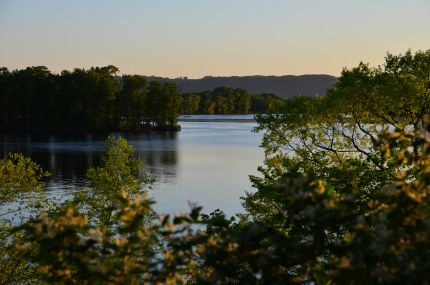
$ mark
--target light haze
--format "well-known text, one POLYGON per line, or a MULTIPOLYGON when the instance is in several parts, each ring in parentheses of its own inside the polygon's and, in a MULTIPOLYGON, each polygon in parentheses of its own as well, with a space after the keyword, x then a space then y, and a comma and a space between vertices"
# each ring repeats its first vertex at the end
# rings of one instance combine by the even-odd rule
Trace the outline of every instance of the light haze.
POLYGON ((133 1, 95 0, 26 0, 0 0, 0 65, 13 69, 36 65, 44 65, 56 72, 77 67, 103 66, 111 64, 117 66, 122 73, 197 78, 208 75, 218 76, 241 75, 329 74, 338 76, 343 67, 355 67, 361 60, 376 65, 382 63, 386 52, 403 53, 409 48, 413 51, 430 49, 430 0, 295 0, 219 0, 215 1, 193 0, 137 0, 133 1))

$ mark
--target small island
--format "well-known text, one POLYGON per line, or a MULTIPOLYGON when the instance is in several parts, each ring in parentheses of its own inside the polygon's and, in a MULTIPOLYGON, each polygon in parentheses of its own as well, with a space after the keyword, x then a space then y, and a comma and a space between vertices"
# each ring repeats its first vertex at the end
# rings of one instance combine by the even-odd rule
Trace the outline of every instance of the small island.
POLYGON ((241 88, 217 87, 212 91, 196 92, 180 94, 178 86, 174 82, 150 80, 141 75, 118 75, 119 69, 112 65, 104 67, 93 67, 87 70, 80 68, 76 68, 72 71, 65 70, 58 74, 54 74, 46 66, 36 66, 18 70, 9 71, 6 67, 0 68, 0 92, 1 96, 0 119, 0 133, 71 133, 110 132, 117 131, 126 132, 179 131, 178 118, 179 114, 244 114, 265 113, 282 104, 282 99, 273 94, 254 95, 241 88))

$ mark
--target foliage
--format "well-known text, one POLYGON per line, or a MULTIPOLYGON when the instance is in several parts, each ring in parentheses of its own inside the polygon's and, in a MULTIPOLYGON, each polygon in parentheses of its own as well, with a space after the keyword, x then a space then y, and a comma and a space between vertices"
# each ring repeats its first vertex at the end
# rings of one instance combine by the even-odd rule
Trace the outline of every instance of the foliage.
MULTIPOLYGON (((402 191, 392 193, 396 187, 414 188, 410 181, 418 181, 423 178, 412 176, 409 172, 399 181, 398 172, 405 169, 413 169, 417 162, 399 163, 399 157, 408 153, 408 148, 413 148, 421 163, 427 159, 418 147, 425 136, 418 135, 426 125, 425 120, 428 109, 430 62, 430 51, 413 53, 409 51, 403 55, 396 56, 388 54, 384 67, 372 68, 362 63, 357 67, 350 70, 344 70, 336 85, 325 98, 296 97, 286 101, 277 113, 258 116, 259 126, 256 131, 265 131, 262 143, 266 154, 265 167, 259 168, 264 177, 250 177, 258 191, 246 195, 243 201, 250 218, 259 223, 272 225, 279 233, 294 237, 299 241, 319 241, 319 245, 309 244, 310 248, 321 249, 307 265, 300 263, 298 267, 308 269, 298 275, 325 283, 329 280, 343 283, 348 279, 360 283, 368 281, 388 283, 398 280, 419 280, 425 276, 424 271, 428 263, 424 252, 416 253, 420 245, 424 249, 429 247, 414 240, 405 251, 397 250, 398 257, 392 249, 400 247, 399 240, 412 240, 417 238, 408 235, 402 228, 402 219, 411 219, 415 215, 419 216, 421 225, 416 224, 417 228, 408 230, 409 234, 416 230, 421 238, 426 236, 428 202, 422 201, 420 210, 408 212, 409 201, 402 201, 402 191), (398 145, 394 140, 386 140, 386 136, 395 130, 398 137, 406 136, 415 137, 407 144, 398 145), (324 186, 315 193, 308 193, 308 187, 298 187, 303 179, 308 179, 324 186), (329 199, 321 200, 314 196, 320 192, 324 194, 330 193, 329 199), (281 186, 289 193, 287 197, 273 185, 281 186), (290 178, 292 174, 300 178, 298 182, 290 178), (304 229, 320 232, 312 234, 304 229), (381 156, 381 140, 384 150, 381 156), (400 215, 400 206, 405 210, 400 215)), ((294 248, 306 251, 307 247, 298 244, 294 248)), ((426 192, 425 187, 418 191, 426 192)))
POLYGON ((377 143, 381 160, 392 163, 397 170, 391 184, 379 192, 367 192, 364 185, 350 185, 350 192, 338 192, 335 185, 319 178, 310 168, 303 172, 298 169, 287 172, 277 182, 267 186, 262 195, 276 196, 279 204, 287 206, 288 212, 279 211, 274 214, 275 224, 264 223, 243 218, 237 221, 228 218, 220 211, 201 216, 197 207, 188 215, 175 217, 172 221, 167 215, 158 223, 147 223, 145 218, 151 210, 151 201, 142 195, 131 196, 125 188, 116 196, 117 208, 111 214, 118 223, 117 231, 111 232, 89 222, 89 216, 84 214, 75 203, 68 204, 54 217, 45 216, 23 227, 40 248, 40 253, 32 257, 32 262, 40 265, 39 278, 48 282, 77 283, 162 283, 179 284, 183 283, 212 284, 299 284, 312 282, 341 284, 350 283, 408 283, 415 284, 430 277, 429 243, 430 223, 429 211, 430 127, 409 132, 402 130, 382 133, 377 143), (163 244, 160 252, 155 245, 160 236, 163 244), (195 229, 193 225, 204 225, 206 229, 195 229))
MULTIPOLYGON (((424 284, 430 277, 430 120, 425 104, 429 91, 424 76, 430 58, 429 52, 419 52, 413 55, 409 52, 402 56, 388 56, 385 68, 370 69, 362 65, 350 71, 345 70, 336 87, 327 98, 295 98, 286 102, 280 113, 259 117, 260 129, 266 131, 263 143, 267 155, 265 167, 260 168, 263 176, 251 178, 258 190, 243 199, 248 214, 229 219, 220 210, 203 216, 200 208, 193 208, 189 214, 173 217, 166 216, 155 220, 150 200, 142 189, 139 168, 130 146, 122 139, 109 141, 107 155, 102 166, 88 171, 93 190, 70 201, 53 212, 45 213, 14 230, 22 236, 12 243, 16 252, 27 257, 28 277, 42 283, 81 284, 289 284, 424 284), (411 96, 401 108, 384 103, 387 90, 400 102, 404 96, 411 96), (361 91, 372 99, 378 108, 374 112, 369 110, 368 97, 362 98, 361 91), (347 95, 357 89, 355 96, 347 95)), ((151 88, 157 89, 163 87, 154 83, 151 88)))
POLYGON ((88 216, 79 213, 77 209, 72 206, 66 207, 60 211, 56 218, 51 219, 44 215, 37 224, 28 227, 27 229, 40 246, 40 253, 32 260, 40 265, 39 273, 42 280, 47 283, 86 284, 136 284, 139 277, 144 277, 143 273, 150 274, 151 270, 157 270, 153 264, 156 259, 155 253, 151 248, 153 244, 153 233, 148 226, 144 224, 144 217, 148 211, 148 200, 139 195, 132 199, 124 192, 118 200, 120 208, 112 214, 121 224, 115 235, 99 227, 90 226, 88 222, 88 216))
POLYGON ((33 284, 36 280, 35 275, 36 267, 28 261, 28 256, 37 253, 37 245, 33 242, 27 242, 25 236, 21 233, 16 232, 13 226, 5 222, 3 222, 0 229, 0 251, 2 254, 0 258, 0 284, 33 284))
POLYGON ((116 76, 119 70, 114 66, 110 65, 105 67, 93 67, 87 70, 77 68, 72 71, 63 71, 59 74, 53 74, 44 66, 29 67, 21 70, 10 71, 6 68, 0 68, 0 131, 104 131, 115 130, 135 130, 147 128, 173 130, 177 129, 176 118, 181 107, 180 97, 174 83, 162 83, 163 88, 158 89, 156 93, 152 93, 144 76, 132 75, 116 76), (157 114, 165 114, 159 118, 157 114))
POLYGON ((268 94, 254 95, 243 89, 237 88, 219 87, 210 92, 188 93, 183 95, 182 114, 233 114, 266 113, 280 105, 283 100, 273 94, 268 94))
POLYGON ((25 238, 22 233, 14 231, 14 225, 21 220, 27 219, 33 214, 39 212, 41 208, 47 208, 49 204, 44 198, 44 188, 39 180, 49 175, 49 173, 43 171, 40 166, 29 159, 20 154, 10 153, 7 159, 0 160, 0 252, 2 253, 0 257, 0 284, 25 284, 33 280, 34 266, 24 257, 35 252, 36 245, 33 243, 26 243, 26 246, 20 247, 20 244, 25 243, 25 238), (20 200, 25 200, 20 204, 16 203, 20 200))
POLYGON ((135 284, 147 281, 154 283, 168 283, 182 280, 188 266, 175 259, 163 258, 169 256, 168 252, 164 256, 160 252, 160 248, 168 250, 167 238, 160 245, 160 237, 169 235, 173 237, 182 229, 176 230, 166 219, 162 224, 153 222, 155 217, 151 206, 152 202, 148 198, 145 191, 142 187, 142 183, 150 183, 149 179, 141 175, 139 162, 134 156, 134 149, 123 139, 109 138, 107 152, 101 167, 89 169, 88 174, 91 184, 90 190, 78 194, 76 198, 68 202, 53 213, 42 213, 39 219, 21 227, 32 241, 36 242, 39 248, 38 255, 28 255, 31 263, 39 265, 35 277, 47 283, 135 284))
POLYGON ((245 90, 222 87, 217 88, 210 92, 205 92, 180 95, 177 86, 171 82, 148 81, 145 76, 133 75, 116 75, 120 71, 114 66, 110 65, 105 67, 93 67, 87 70, 78 68, 71 71, 64 70, 59 74, 53 74, 44 66, 29 67, 24 69, 10 71, 6 68, 0 68, 0 131, 12 132, 17 131, 99 131, 122 130, 178 130, 177 117, 180 112, 187 114, 229 114, 236 113, 243 114, 261 112, 267 112, 281 103, 281 99, 272 94, 253 95, 245 90))
POLYGON ((39 181, 43 178, 48 176, 50 174, 40 169, 42 168, 29 159, 20 154, 10 153, 8 159, 0 160, 0 207, 7 203, 15 201, 24 194, 31 194, 37 192, 42 192, 43 188, 39 181))
POLYGON ((328 97, 296 97, 285 101, 281 108, 275 113, 256 116, 259 124, 257 131, 265 131, 262 142, 266 157, 265 166, 261 168, 264 178, 252 177, 254 185, 261 190, 244 198, 244 205, 254 218, 261 220, 267 218, 269 222, 274 222, 272 212, 287 210, 278 203, 276 198, 268 198, 261 194, 266 186, 274 183, 283 176, 285 172, 296 170, 303 173, 305 169, 312 169, 317 178, 323 179, 334 186, 337 192, 350 192, 352 188, 360 187, 367 193, 380 192, 392 183, 395 166, 381 159, 377 143, 378 135, 381 131, 398 129, 407 131, 411 129, 423 127, 424 115, 429 113, 429 97, 430 51, 413 53, 409 51, 403 55, 396 56, 387 54, 385 66, 373 68, 363 63, 350 70, 345 69, 334 88, 328 92, 328 97))
MULTIPOLYGON (((134 148, 128 144, 126 140, 122 138, 116 139, 110 136, 107 141, 107 154, 102 159, 102 163, 101 167, 91 168, 87 171, 87 176, 90 182, 90 190, 85 190, 77 194, 75 198, 75 202, 82 211, 97 225, 105 227, 111 231, 118 221, 111 215, 119 206, 120 193, 124 192, 127 193, 132 197, 139 195, 145 197, 146 191, 143 184, 148 184, 152 181, 140 173, 140 161, 134 157, 134 148)), ((151 220, 151 211, 147 213, 148 222, 151 220)))
MULTIPOLYGON (((132 128, 139 125, 145 116, 147 116, 145 108, 147 92, 147 81, 145 77, 137 75, 122 75, 122 88, 116 99, 117 109, 116 119, 119 123, 121 127, 126 128, 132 128)), ((151 123, 148 120, 146 123, 147 124, 151 123)))
POLYGON ((39 254, 32 257, 32 262, 40 265, 40 280, 53 283, 106 283, 111 284, 130 283, 209 284, 301 284, 305 283, 360 284, 366 282, 392 284, 416 284, 429 278, 430 266, 429 254, 430 214, 429 186, 430 182, 430 127, 409 132, 402 130, 382 133, 377 143, 381 160, 393 163, 398 170, 391 185, 378 193, 367 193, 364 188, 352 187, 349 192, 337 192, 335 186, 319 178, 310 169, 303 172, 291 171, 266 189, 269 196, 276 195, 279 204, 288 205, 288 212, 277 212, 275 217, 278 221, 276 225, 243 219, 237 221, 228 218, 220 211, 201 216, 197 207, 188 215, 175 217, 172 221, 168 216, 162 218, 159 223, 147 224, 145 217, 150 210, 151 201, 144 196, 130 196, 125 189, 117 197, 118 208, 112 214, 118 222, 118 230, 113 236, 98 226, 93 226, 73 203, 65 206, 55 217, 42 216, 40 220, 30 223, 23 227, 37 243, 41 250, 39 254), (162 236, 163 245, 161 253, 154 246, 162 236), (205 225, 206 229, 193 229, 193 224, 205 225))

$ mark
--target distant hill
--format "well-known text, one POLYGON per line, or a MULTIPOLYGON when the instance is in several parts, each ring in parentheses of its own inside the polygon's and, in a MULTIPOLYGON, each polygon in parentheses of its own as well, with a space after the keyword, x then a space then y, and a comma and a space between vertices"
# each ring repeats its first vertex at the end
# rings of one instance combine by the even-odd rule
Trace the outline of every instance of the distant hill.
POLYGON ((180 78, 172 79, 152 76, 147 78, 151 80, 175 82, 178 86, 181 93, 211 91, 217 87, 243 88, 254 94, 269 93, 273 93, 283 98, 289 98, 297 95, 314 96, 318 94, 322 96, 326 94, 327 89, 331 88, 336 82, 337 78, 329 75, 301 75, 299 76, 287 75, 285 76, 245 76, 217 77, 207 76, 200 79, 194 79, 180 78))

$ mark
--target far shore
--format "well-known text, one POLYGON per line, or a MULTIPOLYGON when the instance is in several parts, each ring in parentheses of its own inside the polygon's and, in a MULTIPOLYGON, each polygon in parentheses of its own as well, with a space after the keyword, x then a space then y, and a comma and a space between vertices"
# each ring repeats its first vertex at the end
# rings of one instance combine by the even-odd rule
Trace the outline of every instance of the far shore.
POLYGON ((250 122, 256 122, 256 120, 254 119, 247 119, 225 118, 179 118, 178 121, 181 122, 241 122, 245 123, 250 122))

